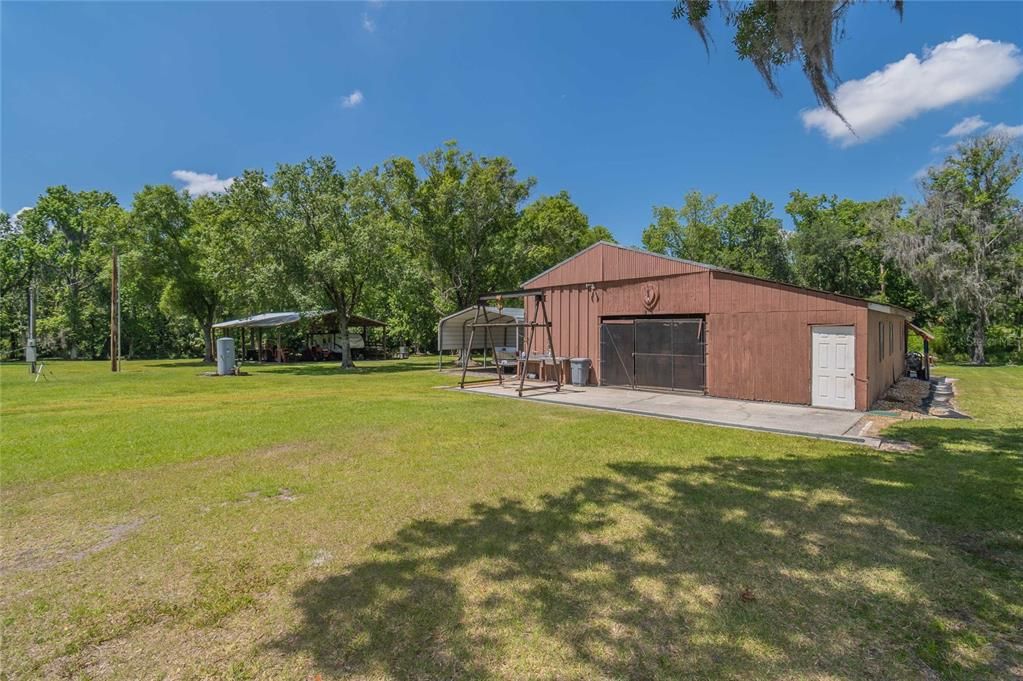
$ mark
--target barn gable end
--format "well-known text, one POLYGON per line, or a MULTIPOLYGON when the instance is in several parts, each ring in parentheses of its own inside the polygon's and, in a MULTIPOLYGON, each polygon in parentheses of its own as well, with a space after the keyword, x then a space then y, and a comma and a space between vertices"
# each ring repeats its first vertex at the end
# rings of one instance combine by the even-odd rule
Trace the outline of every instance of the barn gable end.
POLYGON ((709 271, 715 268, 711 266, 652 253, 605 242, 598 242, 524 283, 523 287, 529 289, 579 285, 601 282, 611 282, 709 271))

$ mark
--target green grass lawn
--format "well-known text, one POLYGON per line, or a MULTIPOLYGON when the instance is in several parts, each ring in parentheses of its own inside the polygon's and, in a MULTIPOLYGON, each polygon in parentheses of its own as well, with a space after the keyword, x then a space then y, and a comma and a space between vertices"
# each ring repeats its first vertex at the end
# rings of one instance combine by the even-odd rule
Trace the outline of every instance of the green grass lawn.
POLYGON ((976 421, 922 420, 898 424, 891 435, 921 445, 912 453, 880 452, 850 445, 489 398, 436 389, 455 380, 432 370, 431 360, 371 363, 349 374, 328 366, 265 367, 239 378, 202 378, 202 364, 132 361, 119 376, 100 363, 53 363, 51 381, 32 384, 23 365, 2 366, 2 418, 2 678, 517 678, 625 678, 1002 679, 1023 676, 1023 368, 943 368, 960 379, 961 405, 976 421))

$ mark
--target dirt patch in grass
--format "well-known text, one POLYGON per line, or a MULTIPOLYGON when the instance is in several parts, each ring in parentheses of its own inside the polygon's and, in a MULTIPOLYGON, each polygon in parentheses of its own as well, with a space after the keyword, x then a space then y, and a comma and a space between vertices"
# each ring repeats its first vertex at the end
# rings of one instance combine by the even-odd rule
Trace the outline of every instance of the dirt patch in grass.
POLYGON ((98 529, 99 540, 84 546, 69 539, 55 544, 26 547, 11 556, 4 555, 0 562, 0 575, 6 575, 13 572, 25 570, 30 571, 41 571, 71 561, 80 561, 92 555, 105 550, 126 539, 140 529, 147 519, 135 518, 98 529))

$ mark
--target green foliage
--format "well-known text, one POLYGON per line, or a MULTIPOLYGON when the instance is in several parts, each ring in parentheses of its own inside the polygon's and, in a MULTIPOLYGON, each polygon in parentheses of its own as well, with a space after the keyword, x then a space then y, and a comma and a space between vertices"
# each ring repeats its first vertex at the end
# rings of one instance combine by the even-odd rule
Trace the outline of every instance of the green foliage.
POLYGON ((364 172, 355 167, 346 174, 339 171, 333 158, 328 156, 318 160, 311 159, 299 164, 280 164, 273 175, 271 196, 278 202, 281 219, 278 225, 268 221, 256 223, 273 226, 273 232, 263 233, 260 242, 269 248, 263 251, 265 257, 279 257, 283 263, 286 284, 291 286, 295 299, 337 312, 344 367, 354 367, 348 342, 348 321, 372 289, 387 281, 388 255, 396 237, 394 222, 384 200, 384 182, 377 168, 364 172))
POLYGON ((4 274, 5 285, 23 287, 32 281, 37 285, 38 327, 42 352, 59 352, 71 357, 99 356, 105 352, 109 314, 109 269, 114 245, 124 238, 126 219, 114 196, 110 193, 94 191, 73 192, 64 185, 48 188, 33 208, 23 211, 13 226, 9 218, 5 229, 4 266, 13 268, 4 274))
POLYGON ((609 232, 605 227, 590 227, 588 218, 571 199, 567 191, 561 191, 558 195, 539 198, 524 209, 518 219, 515 229, 509 233, 510 244, 505 247, 509 255, 505 261, 511 272, 505 281, 513 287, 535 276, 589 246, 602 240, 614 241, 609 232))
MULTIPOLYGON (((0 349, 16 356, 26 342, 28 285, 38 288, 37 338, 42 355, 105 356, 109 331, 111 254, 115 245, 121 258, 122 346, 128 357, 212 355, 211 325, 218 319, 284 309, 339 309, 344 325, 352 313, 386 319, 392 342, 429 350, 434 344, 438 316, 472 305, 482 291, 513 288, 595 242, 614 240, 610 229, 594 225, 566 191, 527 203, 534 179, 519 180, 514 165, 504 157, 478 157, 450 142, 419 159, 393 158, 381 168, 341 170, 330 157, 279 166, 271 177, 258 168, 244 171, 222 195, 192 197, 169 186, 146 186, 135 195, 130 216, 109 193, 50 187, 34 206, 16 217, 0 214, 0 349)), ((1022 164, 1009 143, 992 138, 970 142, 928 176, 925 202, 908 210, 898 197, 866 202, 794 191, 786 207, 795 228, 786 234, 770 203, 755 195, 730 207, 697 190, 687 193, 680 207, 657 206, 641 240, 649 250, 774 280, 900 305, 918 311, 917 321, 941 332, 934 348, 955 357, 984 345, 999 359, 1023 358, 1023 247, 1019 201, 1013 193, 1022 164)), ((770 18, 765 14, 746 28, 763 30, 770 18)))
POLYGON ((654 222, 643 233, 643 243, 649 250, 757 276, 785 282, 792 278, 781 221, 773 216, 773 204, 755 195, 733 206, 718 204, 716 196, 693 191, 686 194, 682 207, 677 210, 667 206, 654 207, 654 222))
POLYGON ((730 208, 722 224, 719 264, 729 269, 782 282, 792 281, 791 270, 788 260, 781 221, 773 215, 773 204, 751 193, 750 198, 730 208))
POLYGON ((1023 203, 1012 192, 1023 172, 1023 160, 1010 139, 996 134, 962 142, 942 165, 930 169, 922 186, 924 201, 912 208, 907 217, 890 216, 886 223, 885 248, 904 269, 917 287, 937 305, 972 320, 972 362, 984 364, 988 326, 1003 319, 1019 320, 1019 299, 1023 292, 1023 203))
POLYGON ((419 158, 422 176, 418 174, 412 161, 402 158, 392 159, 386 167, 392 213, 405 230, 412 251, 418 254, 433 283, 435 297, 443 304, 439 312, 457 310, 474 304, 479 295, 488 290, 513 286, 506 264, 504 251, 516 226, 519 206, 527 198, 535 181, 532 177, 519 182, 514 165, 505 157, 477 157, 471 152, 462 152, 453 140, 440 148, 419 158))
POLYGON ((194 201, 186 192, 178 192, 168 185, 146 186, 135 195, 132 208, 132 225, 139 230, 143 257, 139 261, 144 273, 164 283, 160 298, 161 308, 170 316, 177 314, 185 315, 196 322, 203 332, 204 358, 208 363, 213 360, 212 325, 223 308, 216 283, 204 276, 202 265, 204 253, 204 233, 209 227, 216 205, 213 199, 201 198, 194 201))

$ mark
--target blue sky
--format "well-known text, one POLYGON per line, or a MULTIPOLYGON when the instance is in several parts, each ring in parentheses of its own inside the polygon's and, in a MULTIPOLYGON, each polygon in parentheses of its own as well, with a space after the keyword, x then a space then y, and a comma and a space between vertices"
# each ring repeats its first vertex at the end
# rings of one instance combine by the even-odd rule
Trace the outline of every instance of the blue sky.
POLYGON ((48 184, 113 191, 125 205, 143 184, 171 183, 206 190, 246 169, 331 153, 343 165, 370 166, 394 155, 417 156, 452 138, 479 154, 509 156, 523 175, 538 178, 535 196, 567 190, 595 224, 605 224, 623 243, 638 243, 654 204, 678 205, 685 191, 699 189, 732 203, 754 192, 773 201, 780 217, 791 189, 871 200, 893 193, 915 196, 914 173, 940 158, 952 127, 986 129, 997 124, 1011 134, 1023 132, 1023 20, 1023 3, 908 3, 902 23, 886 5, 853 7, 836 59, 846 87, 840 95, 866 133, 852 140, 826 116, 810 113, 816 105, 798 67, 783 72, 781 99, 770 94, 751 65, 735 58, 728 32, 718 22, 709 59, 695 33, 670 18, 670 3, 445 4, 353 3, 5 3, 1 3, 0 208, 11 213, 31 204, 48 184))

